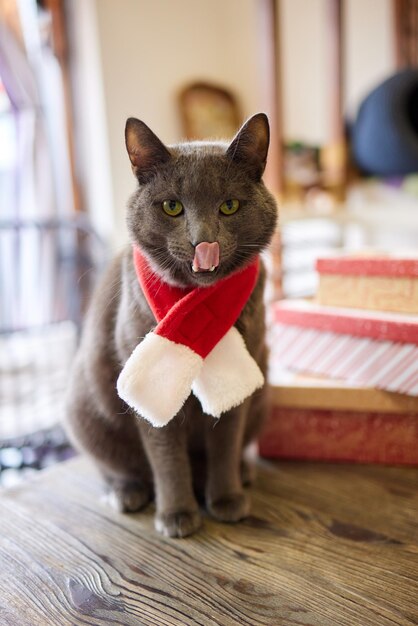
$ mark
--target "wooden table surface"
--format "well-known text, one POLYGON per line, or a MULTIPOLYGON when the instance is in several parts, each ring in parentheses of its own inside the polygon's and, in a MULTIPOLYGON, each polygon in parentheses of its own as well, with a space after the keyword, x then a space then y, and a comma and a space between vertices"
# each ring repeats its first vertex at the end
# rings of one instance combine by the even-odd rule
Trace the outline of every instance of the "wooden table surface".
POLYGON ((27 484, 0 493, 0 626, 146 625, 159 626, 217 625, 324 626, 385 626, 418 624, 418 470, 360 466, 261 462, 256 485, 252 488, 253 508, 251 518, 238 525, 222 525, 205 517, 203 531, 190 538, 178 540, 159 537, 153 529, 153 507, 134 515, 116 514, 99 500, 102 492, 100 479, 87 461, 79 459, 51 468, 27 484))

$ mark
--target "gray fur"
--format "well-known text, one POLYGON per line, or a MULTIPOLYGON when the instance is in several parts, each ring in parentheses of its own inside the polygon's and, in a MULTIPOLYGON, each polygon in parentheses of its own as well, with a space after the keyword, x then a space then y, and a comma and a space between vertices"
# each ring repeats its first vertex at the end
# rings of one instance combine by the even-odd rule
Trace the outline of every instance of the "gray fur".
MULTIPOLYGON (((248 495, 243 491, 241 471, 243 448, 257 435, 266 411, 266 388, 258 392, 241 406, 222 415, 219 420, 203 414, 199 402, 191 395, 180 412, 167 426, 157 429, 131 411, 116 394, 116 380, 124 364, 137 344, 156 324, 138 283, 133 266, 131 248, 127 247, 111 264, 96 290, 86 320, 82 339, 69 387, 66 424, 75 445, 95 461, 107 484, 111 502, 120 511, 139 510, 155 493, 157 530, 168 536, 185 536, 195 531, 201 522, 195 491, 203 492, 208 511, 219 521, 234 522, 246 516, 249 510, 248 495)), ((215 142, 181 144, 167 147, 141 122, 132 118, 127 122, 126 142, 133 169, 140 184, 128 203, 127 222, 131 241, 140 246, 156 272, 171 284, 204 286, 222 278, 243 265, 268 245, 276 223, 276 205, 261 180, 268 147, 268 125, 266 116, 259 114, 249 120, 230 144, 215 142), (218 241, 220 246, 220 267, 216 272, 197 274, 191 273, 194 246, 201 241, 218 241), (170 217, 161 210, 161 202, 167 199, 181 200, 185 208, 182 216, 170 217), (240 210, 233 216, 222 216, 218 207, 227 199, 240 199, 240 210)), ((266 358, 263 297, 264 274, 262 270, 257 284, 236 325, 243 336, 250 352, 265 372, 266 358)))

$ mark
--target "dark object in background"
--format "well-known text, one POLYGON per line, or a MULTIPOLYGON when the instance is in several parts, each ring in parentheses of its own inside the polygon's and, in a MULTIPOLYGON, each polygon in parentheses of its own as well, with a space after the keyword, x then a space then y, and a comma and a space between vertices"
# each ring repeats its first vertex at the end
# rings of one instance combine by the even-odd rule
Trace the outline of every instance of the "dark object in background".
POLYGON ((61 426, 58 425, 48 430, 39 432, 8 442, 0 442, 0 487, 11 487, 35 472, 51 465, 71 458, 76 454, 69 442, 61 426))
POLYGON ((408 69, 398 73, 386 80, 368 95, 361 105, 352 130, 352 149, 355 161, 361 170, 368 174, 380 176, 392 176, 405 175, 418 172, 418 69, 408 69))

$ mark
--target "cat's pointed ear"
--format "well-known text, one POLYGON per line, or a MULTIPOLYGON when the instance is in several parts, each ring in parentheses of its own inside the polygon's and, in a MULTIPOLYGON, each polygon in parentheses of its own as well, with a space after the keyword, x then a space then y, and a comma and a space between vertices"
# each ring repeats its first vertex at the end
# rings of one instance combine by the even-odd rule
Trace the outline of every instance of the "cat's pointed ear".
POLYGON ((133 171, 141 184, 150 179, 158 167, 169 160, 171 156, 170 152, 154 133, 141 121, 135 118, 129 118, 126 123, 125 132, 125 138, 126 146, 131 163, 133 171))
POLYGON ((270 136, 269 124, 267 116, 263 113, 258 113, 247 120, 235 136, 227 150, 227 156, 247 170, 250 176, 257 180, 260 180, 265 168, 270 136))

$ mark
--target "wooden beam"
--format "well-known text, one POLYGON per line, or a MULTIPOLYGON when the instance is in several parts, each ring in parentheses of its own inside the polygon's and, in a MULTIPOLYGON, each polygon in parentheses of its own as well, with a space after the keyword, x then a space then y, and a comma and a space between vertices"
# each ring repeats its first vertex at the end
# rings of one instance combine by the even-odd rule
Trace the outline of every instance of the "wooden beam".
POLYGON ((259 68, 261 101, 262 108, 269 115, 271 134, 271 138, 268 161, 264 178, 266 184, 272 192, 280 195, 283 191, 283 139, 281 93, 280 41, 280 35, 278 26, 279 20, 279 0, 257 0, 258 22, 259 68))
POLYGON ((418 0, 392 0, 393 14, 393 26, 396 67, 399 70, 409 67, 416 67, 418 64, 418 0))
POLYGON ((405 43, 403 35, 403 17, 405 5, 404 4, 404 0, 392 0, 393 10, 394 37, 395 49, 396 69, 402 69, 405 65, 405 55, 404 53, 405 43))
POLYGON ((78 212, 82 210, 82 203, 81 192, 77 177, 75 163, 74 126, 73 103, 71 93, 71 84, 69 66, 69 57, 67 36, 63 0, 45 0, 45 6, 51 15, 54 52, 61 68, 63 84, 64 96, 67 138, 70 163, 71 177, 75 211, 78 212))
POLYGON ((344 116, 344 56, 343 9, 343 4, 342 0, 328 0, 327 5, 327 26, 328 54, 327 56, 329 61, 328 72, 330 79, 329 92, 331 95, 331 119, 330 138, 332 142, 338 143, 345 137, 344 116))
POLYGON ((334 191, 340 200, 344 198, 347 179, 347 153, 344 110, 345 106, 344 97, 345 93, 344 76, 344 31, 343 24, 344 0, 327 0, 327 38, 327 53, 328 65, 327 69, 328 83, 328 91, 330 102, 329 126, 327 143, 324 147, 321 155, 325 184, 334 191))
MULTIPOLYGON (((279 24, 279 0, 257 0, 259 67, 261 102, 261 107, 269 117, 271 135, 269 153, 264 179, 267 187, 280 199, 283 194, 284 180, 282 106, 281 93, 280 39, 279 24)), ((278 229, 274 235, 270 248, 271 262, 271 270, 269 278, 271 282, 271 300, 282 298, 282 271, 281 254, 282 250, 280 233, 278 229)))

